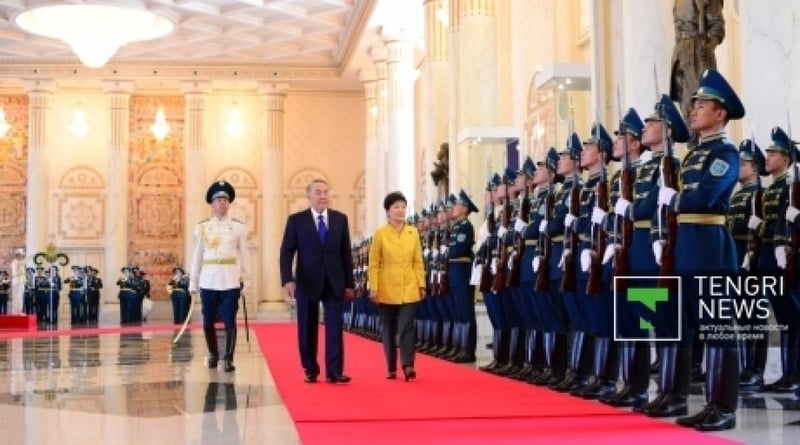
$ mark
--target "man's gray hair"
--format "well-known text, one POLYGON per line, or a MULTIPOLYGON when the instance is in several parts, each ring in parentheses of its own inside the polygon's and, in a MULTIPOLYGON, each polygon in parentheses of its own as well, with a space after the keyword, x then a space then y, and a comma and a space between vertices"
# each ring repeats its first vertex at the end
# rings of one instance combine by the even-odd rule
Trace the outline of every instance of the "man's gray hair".
POLYGON ((313 180, 307 185, 306 190, 306 194, 309 194, 313 185, 318 183, 326 185, 328 185, 327 181, 318 178, 313 180))

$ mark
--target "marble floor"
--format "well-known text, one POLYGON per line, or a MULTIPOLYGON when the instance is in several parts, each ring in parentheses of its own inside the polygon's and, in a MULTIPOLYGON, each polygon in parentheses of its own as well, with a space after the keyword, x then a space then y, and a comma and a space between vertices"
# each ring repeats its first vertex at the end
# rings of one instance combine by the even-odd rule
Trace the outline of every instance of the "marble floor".
MULTIPOLYGON (((0 444, 113 444, 118 445, 181 444, 299 444, 297 432, 277 392, 270 372, 253 337, 248 344, 242 332, 238 337, 235 374, 209 370, 204 366, 205 346, 201 330, 187 331, 177 344, 172 343, 175 330, 155 330, 135 333, 0 339, 0 444)), ((800 398, 788 395, 763 394, 741 398, 737 427, 718 435, 754 444, 798 443, 800 428, 800 398)), ((479 315, 480 346, 488 341, 489 325, 484 314, 479 315)), ((777 374, 777 350, 770 350, 769 381, 777 374)), ((703 405, 703 395, 690 396, 690 412, 698 410, 703 405)), ((489 362, 490 350, 480 348, 479 364, 489 362)), ((292 314, 285 312, 269 318, 289 320, 292 314)), ((147 324, 163 326, 168 320, 151 319, 147 324)), ((114 324, 101 322, 101 327, 114 324)))

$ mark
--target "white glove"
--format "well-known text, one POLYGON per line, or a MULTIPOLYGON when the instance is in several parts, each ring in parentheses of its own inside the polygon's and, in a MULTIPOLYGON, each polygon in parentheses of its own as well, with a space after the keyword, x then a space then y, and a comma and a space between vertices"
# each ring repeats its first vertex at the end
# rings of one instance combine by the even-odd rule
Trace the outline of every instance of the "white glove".
POLYGON ((490 271, 492 275, 496 275, 498 270, 498 262, 497 258, 493 258, 490 265, 490 271))
POLYGON ((570 249, 565 248, 562 253, 562 255, 558 264, 558 268, 562 269, 562 271, 565 267, 565 263, 570 254, 570 249))
POLYGON ((198 291, 198 285, 195 283, 191 283, 188 288, 188 292, 191 293, 197 293, 198 291))
POLYGON ((603 258, 602 263, 605 264, 612 260, 613 259, 615 255, 617 250, 621 248, 620 244, 609 244, 606 248, 603 258))
POLYGON ((786 250, 785 246, 779 246, 775 248, 774 253, 778 267, 785 270, 787 263, 787 257, 786 250))
POLYGON ((597 206, 596 205, 593 209, 592 213, 591 218, 592 223, 600 225, 602 225, 605 218, 607 214, 607 212, 601 209, 597 206))
POLYGON ((591 265, 592 257, 592 253, 593 253, 591 249, 583 249, 581 253, 580 261, 582 272, 588 272, 591 265))
POLYGON ((446 245, 442 245, 439 247, 439 251, 442 256, 446 255, 448 248, 448 246, 446 245))
POLYGON ((741 263, 741 268, 745 270, 750 270, 750 263, 752 255, 752 252, 749 251, 745 253, 742 264, 741 263))
POLYGON ((617 215, 624 217, 626 216, 626 212, 628 207, 630 206, 631 202, 621 197, 619 197, 615 204, 614 211, 617 215))
POLYGON ((799 214, 800 216, 800 210, 792 206, 789 206, 786 211, 785 217, 788 222, 793 223, 797 218, 799 214))
POLYGON ((520 233, 524 230, 527 225, 522 219, 518 218, 516 218, 514 226, 514 230, 519 233, 520 233))
POLYGON ((423 257, 426 258, 427 258, 430 253, 430 249, 426 247, 423 251, 423 257))
POLYGON ((663 205, 669 206, 674 196, 677 192, 676 190, 668 187, 660 187, 659 189, 658 204, 663 205))
POLYGON ((250 286, 248 285, 244 285, 240 291, 240 294, 243 295, 247 296, 250 295, 250 286))
POLYGON ((663 254, 663 248, 665 244, 665 241, 657 240, 652 243, 652 248, 654 255, 656 264, 657 263, 660 267, 661 263, 661 259, 663 254))
POLYGON ((539 228, 539 232, 542 233, 546 234, 547 233, 548 221, 543 219, 540 223, 539 228))
POLYGON ((569 213, 565 215, 565 218, 564 223, 566 227, 571 228, 572 228, 574 223, 577 219, 577 217, 569 213))
POLYGON ((541 260, 542 257, 538 255, 534 257, 532 263, 532 268, 534 272, 534 273, 538 272, 540 266, 541 260))
POLYGON ((757 216, 753 215, 751 215, 748 220, 747 227, 752 230, 757 231, 761 224, 763 220, 757 216))
POLYGON ((509 256, 507 263, 507 267, 510 271, 513 267, 513 264, 514 258, 517 253, 518 252, 514 251, 509 256))
POLYGON ((498 230, 498 237, 503 238, 508 231, 505 227, 501 226, 498 230))

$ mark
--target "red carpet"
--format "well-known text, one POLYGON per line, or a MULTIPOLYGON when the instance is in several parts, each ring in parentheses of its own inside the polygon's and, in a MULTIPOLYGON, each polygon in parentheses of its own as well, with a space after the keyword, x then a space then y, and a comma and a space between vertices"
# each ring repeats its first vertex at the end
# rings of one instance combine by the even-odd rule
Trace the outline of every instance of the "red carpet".
MULTIPOLYGON (((385 380, 382 345, 353 335, 345 334, 346 373, 354 378, 350 384, 304 383, 296 346, 296 324, 260 324, 251 326, 268 363, 278 390, 305 444, 361 443, 600 443, 673 444, 680 441, 695 444, 728 444, 733 442, 625 411, 488 374, 423 355, 417 355, 418 380, 409 383, 385 380)), ((324 343, 321 326, 320 346, 324 343)), ((324 362, 321 350, 320 363, 324 362)))

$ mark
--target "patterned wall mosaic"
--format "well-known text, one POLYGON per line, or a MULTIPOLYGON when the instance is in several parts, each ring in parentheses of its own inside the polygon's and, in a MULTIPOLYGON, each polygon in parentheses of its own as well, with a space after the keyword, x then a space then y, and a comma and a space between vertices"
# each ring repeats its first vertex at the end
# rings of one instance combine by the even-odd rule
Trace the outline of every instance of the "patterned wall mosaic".
POLYGON ((26 208, 26 196, 28 145, 28 98, 24 95, 17 96, 5 96, 0 99, 0 105, 3 109, 10 128, 6 136, 0 139, 0 269, 8 269, 10 264, 13 249, 25 246, 26 208))
POLYGON ((184 216, 183 208, 184 180, 183 143, 185 107, 183 97, 132 97, 130 117, 129 186, 128 214, 130 223, 128 230, 128 259, 131 264, 137 265, 146 272, 146 277, 151 283, 151 298, 160 300, 167 299, 166 286, 172 275, 172 266, 185 263, 182 231, 184 216), (159 107, 163 108, 167 120, 172 129, 161 142, 155 139, 149 128, 159 107))

